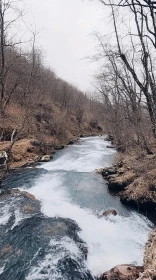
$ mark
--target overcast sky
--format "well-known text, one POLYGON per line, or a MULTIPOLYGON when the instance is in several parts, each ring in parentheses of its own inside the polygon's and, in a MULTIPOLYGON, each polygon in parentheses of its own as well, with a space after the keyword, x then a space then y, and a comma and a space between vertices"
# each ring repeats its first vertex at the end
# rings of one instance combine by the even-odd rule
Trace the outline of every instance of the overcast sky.
POLYGON ((38 31, 40 32, 37 38, 37 45, 43 49, 45 57, 46 63, 56 71, 57 75, 77 86, 81 89, 85 91, 89 89, 93 89, 91 85, 93 75, 97 66, 93 63, 91 63, 84 58, 95 53, 96 42, 91 35, 94 31, 103 32, 106 27, 104 22, 105 12, 101 5, 95 0, 91 2, 87 0, 84 1, 80 0, 46 0, 42 1, 38 0, 26 0, 26 9, 30 20, 34 19, 38 31))

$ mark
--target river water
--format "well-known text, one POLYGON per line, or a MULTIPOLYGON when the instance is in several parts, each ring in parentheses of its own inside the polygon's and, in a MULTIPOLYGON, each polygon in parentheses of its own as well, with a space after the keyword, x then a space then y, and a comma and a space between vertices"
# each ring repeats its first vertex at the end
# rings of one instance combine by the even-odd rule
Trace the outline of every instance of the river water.
POLYGON ((0 217, 0 221, 3 232, 6 230, 8 235, 3 245, 9 242, 14 245, 14 239, 16 235, 16 247, 23 246, 21 240, 25 243, 23 255, 20 256, 20 262, 14 261, 13 269, 11 271, 8 262, 12 264, 12 258, 10 255, 4 258, 0 270, 0 279, 33 280, 61 280, 92 279, 116 265, 121 264, 129 264, 142 265, 144 248, 150 230, 152 226, 151 222, 143 216, 129 208, 122 205, 118 197, 109 194, 106 183, 101 176, 96 173, 95 169, 112 165, 116 150, 107 148, 108 142, 102 137, 81 138, 76 144, 66 147, 63 151, 59 151, 51 162, 39 165, 34 168, 28 168, 12 173, 4 182, 4 188, 18 188, 25 190, 34 195, 41 203, 41 216, 36 220, 36 215, 29 215, 24 217, 17 206, 17 202, 13 199, 5 204, 1 202, 2 215, 0 217), (101 217, 102 212, 109 209, 114 209, 118 212, 117 216, 101 217), (45 219, 46 221, 46 229, 48 223, 57 230, 50 236, 43 229, 43 223, 45 229, 45 219), (82 251, 79 246, 81 242, 88 248, 88 255, 86 260, 82 255, 82 251), (14 203, 14 221, 6 227, 9 220, 11 207, 14 203), (27 244, 28 236, 31 238, 31 243, 27 244), (40 254, 41 247, 44 253, 40 254), (21 238, 20 234, 22 229, 23 233, 21 238), (31 220, 31 226, 27 222, 31 220), (22 267, 23 273, 20 272, 22 267), (33 247, 30 251, 29 247, 33 247))

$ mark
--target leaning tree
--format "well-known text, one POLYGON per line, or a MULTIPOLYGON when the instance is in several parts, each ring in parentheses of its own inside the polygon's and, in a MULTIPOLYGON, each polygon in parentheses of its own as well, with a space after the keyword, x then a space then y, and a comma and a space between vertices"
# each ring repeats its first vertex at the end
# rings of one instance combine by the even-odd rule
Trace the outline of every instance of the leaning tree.
POLYGON ((113 23, 115 33, 116 43, 116 53, 126 68, 126 69, 136 84, 137 86, 136 92, 140 91, 143 97, 142 100, 146 102, 146 106, 150 117, 153 136, 156 137, 156 53, 156 1, 144 0, 122 0, 118 1, 114 0, 99 0, 102 4, 110 7, 111 11, 111 15, 113 23))

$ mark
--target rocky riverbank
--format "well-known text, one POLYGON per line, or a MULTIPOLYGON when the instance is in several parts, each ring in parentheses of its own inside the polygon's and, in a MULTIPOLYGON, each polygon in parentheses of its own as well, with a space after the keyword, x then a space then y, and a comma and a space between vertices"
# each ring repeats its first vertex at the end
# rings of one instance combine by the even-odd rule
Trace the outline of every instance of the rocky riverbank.
MULTIPOLYGON (((110 192, 114 194, 119 196, 122 203, 132 207, 139 211, 143 212, 145 215, 152 219, 155 224, 156 220, 156 153, 149 155, 143 153, 139 154, 119 154, 117 162, 115 163, 113 167, 103 168, 100 172, 105 180, 107 180, 108 184, 108 188, 110 192)), ((144 256, 144 263, 143 267, 137 267, 130 265, 120 265, 103 274, 98 280, 112 280, 116 279, 123 280, 156 280, 156 228, 151 233, 148 241, 146 245, 144 256)))
POLYGON ((143 211, 148 216, 153 216, 153 220, 156 220, 156 154, 151 155, 143 155, 139 157, 135 156, 128 156, 122 155, 122 159, 112 167, 105 168, 101 172, 104 178, 108 183, 108 189, 120 197, 121 202, 127 205, 135 208, 139 211, 143 211))
POLYGON ((28 138, 18 140, 16 141, 15 142, 11 150, 10 157, 7 156, 8 151, 11 144, 11 142, 9 141, 1 141, 0 144, 0 159, 4 159, 5 163, 0 161, 0 185, 2 182, 4 177, 9 169, 11 170, 13 169, 30 166, 31 165, 37 162, 47 162, 51 160, 56 151, 63 149, 64 149, 65 146, 74 144, 80 137, 94 136, 99 135, 99 129, 95 129, 91 131, 93 132, 83 130, 83 134, 77 134, 77 136, 74 135, 66 138, 60 141, 57 138, 57 141, 54 141, 52 137, 48 142, 42 142, 35 138, 27 139, 28 138), (5 154, 5 157, 2 155, 5 154))

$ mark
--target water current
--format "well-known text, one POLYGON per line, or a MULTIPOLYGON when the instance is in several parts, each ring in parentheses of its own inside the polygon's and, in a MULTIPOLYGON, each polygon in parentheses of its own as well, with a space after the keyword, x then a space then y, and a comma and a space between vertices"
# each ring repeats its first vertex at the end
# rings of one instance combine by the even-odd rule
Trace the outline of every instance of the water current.
POLYGON ((81 138, 76 144, 68 146, 62 151, 57 152, 52 161, 29 168, 22 169, 12 173, 4 182, 4 188, 19 188, 32 194, 40 201, 41 211, 39 206, 33 215, 29 213, 25 216, 21 209, 25 204, 30 206, 29 203, 14 197, 0 201, 1 212, 0 217, 1 242, 0 244, 4 251, 11 246, 9 253, 3 255, 0 264, 0 279, 5 280, 10 280, 14 279, 19 280, 62 280, 93 279, 102 273, 119 264, 129 264, 142 265, 144 248, 150 230, 152 226, 151 222, 146 218, 132 209, 121 204, 119 198, 110 194, 107 188, 107 184, 100 175, 95 172, 95 169, 112 165, 116 151, 107 147, 108 143, 104 137, 95 137, 81 138), (108 209, 116 209, 118 216, 101 217, 101 214, 108 209), (84 250, 88 250, 88 255, 84 257, 84 250))

